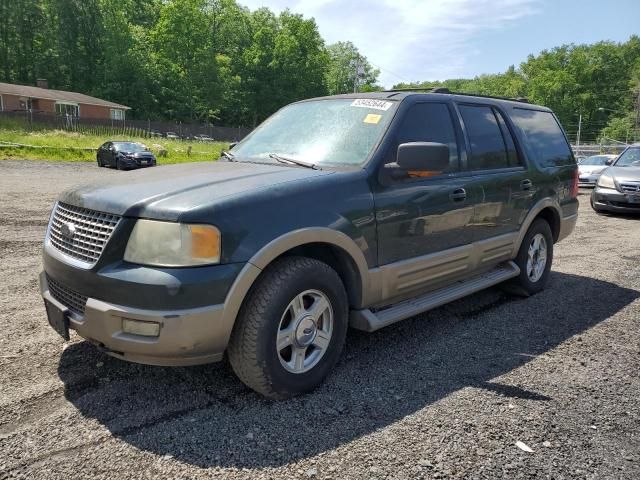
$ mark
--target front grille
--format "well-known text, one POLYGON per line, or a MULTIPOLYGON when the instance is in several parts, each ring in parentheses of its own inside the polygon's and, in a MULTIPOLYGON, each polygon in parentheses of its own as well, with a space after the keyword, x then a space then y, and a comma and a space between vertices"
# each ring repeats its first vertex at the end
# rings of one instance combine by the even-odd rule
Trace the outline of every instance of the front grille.
POLYGON ((85 310, 85 306, 88 298, 62 285, 47 275, 47 281, 51 295, 71 311, 83 317, 85 310))
POLYGON ((640 203, 632 203, 613 201, 609 201, 610 204, 617 207, 631 208, 634 209, 640 209, 640 203))
POLYGON ((49 230, 49 238, 51 245, 64 254, 90 265, 95 264, 100 257, 104 248, 120 220, 121 216, 96 211, 66 204, 59 202, 52 217, 49 230))
POLYGON ((640 193, 640 183, 620 183, 620 188, 622 192, 629 193, 640 193))

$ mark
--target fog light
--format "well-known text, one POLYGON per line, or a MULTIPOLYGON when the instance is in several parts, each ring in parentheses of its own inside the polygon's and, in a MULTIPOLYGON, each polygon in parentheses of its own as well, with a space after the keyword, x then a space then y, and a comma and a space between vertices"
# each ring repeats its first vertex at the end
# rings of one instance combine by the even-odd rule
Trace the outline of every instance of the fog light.
POLYGON ((159 336, 160 330, 160 324, 155 322, 142 321, 124 318, 122 320, 122 331, 126 333, 137 335, 153 337, 159 336))

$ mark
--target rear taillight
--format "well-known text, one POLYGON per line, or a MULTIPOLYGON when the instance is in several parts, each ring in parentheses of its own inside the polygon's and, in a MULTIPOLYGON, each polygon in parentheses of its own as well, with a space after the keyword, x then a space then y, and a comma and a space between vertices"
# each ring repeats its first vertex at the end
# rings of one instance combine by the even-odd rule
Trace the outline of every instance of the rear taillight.
POLYGON ((572 184, 570 192, 570 197, 573 198, 577 198, 579 191, 579 174, 577 168, 573 171, 572 184))

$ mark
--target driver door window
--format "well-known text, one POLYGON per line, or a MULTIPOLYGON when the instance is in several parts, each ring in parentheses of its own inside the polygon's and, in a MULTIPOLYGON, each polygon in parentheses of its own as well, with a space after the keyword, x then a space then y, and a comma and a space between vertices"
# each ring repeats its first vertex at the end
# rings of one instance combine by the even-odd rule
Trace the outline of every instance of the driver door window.
POLYGON ((396 161, 397 148, 400 144, 412 142, 432 142, 445 144, 449 147, 450 161, 449 168, 442 173, 455 173, 460 171, 460 159, 456 137, 449 108, 446 104, 436 103, 420 103, 412 106, 406 113, 396 134, 395 141, 392 145, 386 163, 392 163, 396 161))

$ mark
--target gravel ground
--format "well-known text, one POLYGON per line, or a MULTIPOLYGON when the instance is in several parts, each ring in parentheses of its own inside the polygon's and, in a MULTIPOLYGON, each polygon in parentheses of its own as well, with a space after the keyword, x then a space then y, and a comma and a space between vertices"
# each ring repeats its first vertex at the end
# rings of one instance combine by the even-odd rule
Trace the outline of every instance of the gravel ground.
POLYGON ((368 478, 640 478, 640 325, 640 218, 597 216, 589 209, 587 195, 581 195, 580 217, 574 234, 558 246, 549 288, 537 296, 522 300, 492 289, 372 334, 350 331, 345 353, 334 374, 316 392, 290 401, 272 403, 251 392, 235 379, 227 364, 171 369, 130 364, 105 356, 76 336, 66 346, 47 324, 37 285, 41 245, 50 208, 57 193, 72 184, 122 173, 85 164, 0 161, 0 478, 314 478, 319 479, 368 478), (533 450, 527 453, 515 445, 520 440, 533 450))

